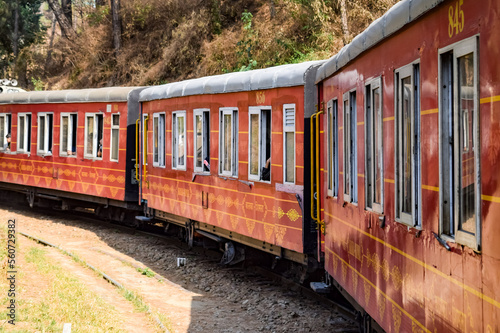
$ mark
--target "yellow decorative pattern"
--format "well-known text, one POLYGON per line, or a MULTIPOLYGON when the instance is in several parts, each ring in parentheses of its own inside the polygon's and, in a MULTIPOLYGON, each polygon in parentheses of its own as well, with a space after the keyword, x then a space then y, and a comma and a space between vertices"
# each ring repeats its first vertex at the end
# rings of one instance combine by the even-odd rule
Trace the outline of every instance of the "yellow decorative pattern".
POLYGON ((283 240, 287 230, 286 229, 286 228, 279 226, 275 226, 275 231, 276 241, 278 245, 282 245, 283 244, 283 240))
POLYGON ((252 202, 246 202, 245 204, 245 208, 248 210, 253 210, 254 205, 253 204, 252 202))
POLYGON ((402 276, 398 267, 399 266, 393 266, 392 271, 391 278, 392 276, 392 281, 396 290, 400 291, 402 284, 402 276))
POLYGON ((219 205, 223 205, 224 203, 224 197, 222 195, 218 195, 217 198, 217 202, 219 205))
POLYGON ((394 330, 395 332, 399 332, 400 331, 401 319, 402 312, 393 304, 392 305, 392 314, 393 318, 394 330))
POLYGON ((223 217, 222 213, 218 212, 216 212, 216 219, 219 226, 221 225, 223 217))
POLYGON ((255 222, 250 220, 246 220, 246 224, 248 232, 251 234, 252 234, 255 227, 255 222))
POLYGON ((353 285, 353 290, 355 295, 357 294, 358 280, 358 274, 353 270, 351 270, 351 277, 353 285))
POLYGON ((422 333, 424 332, 413 320, 412 323, 412 333, 422 333))
POLYGON ((379 295, 377 303, 380 317, 380 320, 383 321, 385 313, 386 303, 386 299, 381 295, 379 295))
POLYGON ((239 221, 236 216, 232 215, 230 217, 231 223, 233 230, 236 230, 239 221))
POLYGON ((231 197, 226 197, 225 200, 225 205, 228 209, 229 208, 233 206, 233 199, 232 201, 231 197))
POLYGON ((293 208, 288 211, 287 215, 291 221, 295 222, 299 217, 300 219, 300 214, 294 209, 293 208))
POLYGON ((274 229, 272 225, 265 224, 264 226, 265 238, 269 243, 273 243, 272 242, 273 229, 274 229))
POLYGON ((345 284, 346 281, 347 275, 347 266, 343 261, 342 264, 342 280, 345 284))
POLYGON ((369 283, 365 281, 364 282, 364 289, 365 301, 365 305, 368 306, 369 304, 371 292, 371 287, 369 283))
POLYGON ((390 269, 388 261, 385 258, 382 262, 381 268, 382 270, 382 275, 385 281, 388 281, 390 276, 390 269))
POLYGON ((112 187, 109 188, 112 196, 114 198, 116 197, 118 190, 118 188, 112 187))

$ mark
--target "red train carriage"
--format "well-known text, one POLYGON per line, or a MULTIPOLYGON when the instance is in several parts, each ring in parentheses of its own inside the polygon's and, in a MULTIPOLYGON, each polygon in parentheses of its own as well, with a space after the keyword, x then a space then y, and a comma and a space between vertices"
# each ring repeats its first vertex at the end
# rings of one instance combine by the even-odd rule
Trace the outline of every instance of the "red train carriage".
MULTIPOLYGON (((136 206, 138 198, 138 185, 133 183, 135 135, 135 120, 138 116, 139 106, 137 99, 140 89, 126 88, 103 88, 97 89, 17 93, 15 94, 0 94, 0 186, 5 189, 26 193, 30 204, 59 203, 65 210, 75 206, 87 206, 81 202, 92 203, 91 207, 119 207, 127 209, 136 206), (127 151, 127 144, 132 148, 127 151), (10 133, 10 139, 5 138, 10 133)), ((110 208, 109 212, 113 218, 124 219, 124 211, 110 208)))
POLYGON ((324 150, 321 204, 324 208, 325 236, 325 268, 340 287, 346 291, 388 332, 497 332, 500 328, 500 242, 496 239, 500 233, 500 175, 497 168, 500 161, 499 79, 500 75, 500 2, 492 0, 406 1, 400 2, 318 70, 317 81, 324 112, 324 150))
POLYGON ((307 200, 308 175, 304 173, 308 156, 303 147, 307 131, 304 127, 304 117, 309 118, 316 102, 315 72, 320 63, 314 62, 203 78, 148 88, 141 92, 142 120, 141 148, 141 196, 145 201, 152 217, 187 227, 191 240, 194 231, 225 243, 232 240, 302 264, 307 263, 308 254, 314 254, 316 246, 316 229, 309 219, 308 208, 301 203, 307 200))

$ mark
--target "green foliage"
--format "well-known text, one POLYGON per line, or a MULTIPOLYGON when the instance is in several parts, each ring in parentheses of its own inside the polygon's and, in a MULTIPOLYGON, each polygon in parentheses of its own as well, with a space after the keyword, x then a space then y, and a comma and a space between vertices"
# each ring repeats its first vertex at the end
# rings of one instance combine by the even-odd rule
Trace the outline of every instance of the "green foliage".
POLYGON ((36 91, 43 91, 44 89, 44 85, 43 81, 39 78, 37 79, 33 77, 31 79, 32 84, 33 84, 35 92, 36 91))
POLYGON ((96 26, 103 23, 110 14, 110 7, 108 6, 100 6, 94 11, 88 13, 86 17, 87 17, 87 21, 90 26, 96 26))
POLYGON ((141 268, 137 268, 137 271, 141 273, 142 275, 146 275, 148 277, 154 277, 155 275, 155 273, 147 267, 143 269, 141 268))
POLYGON ((237 52, 238 62, 236 65, 236 70, 242 71, 246 71, 257 68, 257 61, 253 59, 253 52, 255 47, 257 43, 258 35, 252 27, 252 23, 253 15, 246 10, 242 13, 243 31, 243 37, 237 44, 237 52))

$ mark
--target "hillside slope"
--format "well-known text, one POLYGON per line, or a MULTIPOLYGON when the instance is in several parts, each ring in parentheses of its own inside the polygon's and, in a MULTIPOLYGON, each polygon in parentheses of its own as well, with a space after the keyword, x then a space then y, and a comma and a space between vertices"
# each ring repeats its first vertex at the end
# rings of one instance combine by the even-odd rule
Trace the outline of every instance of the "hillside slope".
MULTIPOLYGON (((336 53, 348 41, 394 4, 397 0, 372 0, 346 1, 347 24, 349 35, 345 35, 341 22, 341 0, 240 0, 121 0, 120 16, 122 20, 121 49, 116 57, 113 46, 110 6, 83 8, 73 6, 73 25, 78 33, 73 42, 61 37, 56 25, 52 47, 50 43, 53 30, 49 28, 43 45, 33 45, 26 60, 28 64, 27 78, 39 88, 52 89, 98 87, 118 85, 127 86, 159 84, 189 78, 318 59, 325 59, 336 53)), ((52 13, 47 10, 46 16, 52 18, 52 13)))

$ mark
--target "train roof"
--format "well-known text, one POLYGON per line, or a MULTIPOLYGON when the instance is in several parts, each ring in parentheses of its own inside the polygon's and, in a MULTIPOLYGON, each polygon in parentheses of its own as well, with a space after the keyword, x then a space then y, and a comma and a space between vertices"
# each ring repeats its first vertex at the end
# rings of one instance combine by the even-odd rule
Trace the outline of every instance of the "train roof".
POLYGON ((401 29, 444 1, 445 0, 402 0, 389 9, 385 14, 370 24, 368 28, 354 38, 351 43, 343 47, 339 52, 324 63, 318 70, 316 76, 316 83, 317 83, 327 78, 346 65, 362 53, 368 50, 383 40, 401 29))
POLYGON ((283 65, 274 67, 242 72, 236 72, 171 83, 159 86, 150 87, 143 90, 140 94, 140 102, 195 95, 212 94, 247 91, 306 85, 306 74, 309 69, 314 66, 318 67, 325 61, 312 61, 303 63, 283 65))
POLYGON ((129 95, 132 90, 137 89, 137 87, 109 87, 105 88, 87 89, 69 90, 65 90, 22 92, 6 94, 0 94, 0 104, 39 104, 62 103, 77 103, 100 102, 123 102, 127 101, 129 95))

